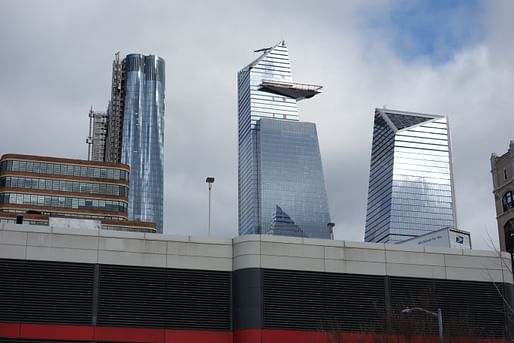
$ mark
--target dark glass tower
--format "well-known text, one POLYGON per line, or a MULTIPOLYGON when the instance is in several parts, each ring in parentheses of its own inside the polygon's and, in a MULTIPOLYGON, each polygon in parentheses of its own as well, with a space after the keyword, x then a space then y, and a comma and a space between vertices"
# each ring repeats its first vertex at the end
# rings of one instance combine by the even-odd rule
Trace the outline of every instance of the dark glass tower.
POLYGON ((124 163, 130 166, 128 217, 132 220, 153 222, 157 224, 157 232, 162 233, 163 229, 163 205, 164 143, 164 102, 165 80, 165 62, 162 58, 152 55, 130 54, 120 61, 118 53, 113 63, 112 92, 108 110, 108 126, 104 160, 124 163))
POLYGON ((298 116, 297 101, 312 97, 320 92, 321 86, 293 83, 287 47, 283 41, 273 47, 260 50, 262 55, 238 73, 239 129, 239 234, 269 234, 321 238, 331 238, 327 225, 330 218, 315 123, 300 122, 298 116))
POLYGON ((446 227, 456 227, 455 202, 452 169, 451 148, 449 136, 448 119, 444 116, 396 111, 387 109, 376 109, 375 113, 368 196, 365 237, 366 242, 376 242, 395 243, 446 227))

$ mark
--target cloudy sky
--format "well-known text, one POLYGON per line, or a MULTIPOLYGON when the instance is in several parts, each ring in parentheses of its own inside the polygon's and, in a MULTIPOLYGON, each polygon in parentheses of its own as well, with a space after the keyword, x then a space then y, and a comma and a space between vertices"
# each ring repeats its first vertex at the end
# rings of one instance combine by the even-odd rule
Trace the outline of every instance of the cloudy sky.
POLYGON ((165 152, 165 233, 206 235, 208 195, 205 176, 216 176, 213 192, 213 235, 228 237, 237 236, 237 71, 258 56, 252 50, 270 46, 285 38, 289 49, 295 81, 324 85, 324 93, 300 105, 300 119, 317 123, 332 220, 336 223, 336 239, 363 240, 374 107, 449 115, 451 128, 459 228, 471 231, 474 248, 488 248, 490 239, 498 241, 489 160, 492 151, 503 155, 514 136, 514 38, 514 1, 437 0, 273 1, 52 1, 0 0, 0 102, 1 108, 0 153, 20 153, 79 158, 87 158, 88 111, 91 106, 99 110, 105 109, 110 96, 111 64, 114 53, 120 51, 122 55, 134 52, 159 55, 167 61, 165 152))

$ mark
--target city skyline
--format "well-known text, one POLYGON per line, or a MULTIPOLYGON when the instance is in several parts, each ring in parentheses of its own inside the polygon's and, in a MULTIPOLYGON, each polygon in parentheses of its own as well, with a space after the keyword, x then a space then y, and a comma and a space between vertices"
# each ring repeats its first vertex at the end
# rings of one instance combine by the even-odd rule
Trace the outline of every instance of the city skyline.
POLYGON ((111 82, 111 57, 117 51, 160 54, 168 63, 166 147, 165 202, 167 234, 206 234, 208 195, 205 176, 216 176, 212 194, 212 236, 231 237, 237 235, 237 137, 235 72, 254 56, 252 50, 286 38, 290 47, 296 80, 311 80, 324 86, 324 94, 300 105, 303 120, 317 124, 332 219, 336 224, 335 239, 363 240, 373 117, 369 115, 373 108, 384 106, 415 112, 447 114, 451 120, 456 194, 460 228, 471 231, 475 248, 489 248, 489 236, 497 242, 497 234, 489 159, 491 152, 501 152, 512 137, 510 130, 514 71, 510 62, 514 56, 510 35, 513 25, 507 14, 513 11, 511 2, 393 2, 384 0, 337 3, 327 1, 314 5, 287 2, 265 6, 226 1, 219 4, 156 2, 151 6, 133 3, 123 5, 100 2, 1 2, 1 46, 10 53, 0 57, 3 66, 0 98, 7 124, 0 128, 4 151, 85 159, 88 118, 85 114, 91 107, 104 111, 111 82), (268 23, 264 25, 252 25, 249 20, 268 23), (113 31, 114 24, 126 29, 113 31))

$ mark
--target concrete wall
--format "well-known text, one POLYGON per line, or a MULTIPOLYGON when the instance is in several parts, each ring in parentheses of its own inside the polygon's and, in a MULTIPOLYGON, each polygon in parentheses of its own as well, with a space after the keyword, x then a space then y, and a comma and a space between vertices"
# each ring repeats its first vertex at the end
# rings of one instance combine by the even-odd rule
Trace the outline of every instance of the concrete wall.
POLYGON ((484 251, 354 242, 258 235, 239 236, 233 239, 219 239, 215 238, 82 229, 65 229, 30 225, 0 224, 0 258, 127 265, 174 268, 228 271, 250 268, 262 268, 358 274, 398 276, 441 279, 495 282, 513 284, 509 254, 492 251, 484 251))

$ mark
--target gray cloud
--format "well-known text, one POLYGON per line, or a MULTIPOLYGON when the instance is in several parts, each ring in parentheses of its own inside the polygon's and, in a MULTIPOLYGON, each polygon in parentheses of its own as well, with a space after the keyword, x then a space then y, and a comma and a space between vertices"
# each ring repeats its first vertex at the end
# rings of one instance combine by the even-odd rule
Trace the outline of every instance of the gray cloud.
MULTIPOLYGON (((0 1, 0 33, 2 76, 0 80, 0 101, 2 105, 0 133, 3 153, 14 152, 85 158, 89 106, 104 110, 110 95, 111 60, 115 51, 151 53, 162 56, 167 61, 166 128, 165 231, 170 234, 205 234, 207 224, 207 190, 205 176, 216 176, 213 192, 213 233, 228 238, 237 234, 237 71, 257 56, 251 51, 287 39, 295 80, 323 84, 325 93, 300 105, 301 119, 317 123, 332 216, 336 224, 336 238, 358 240, 363 238, 373 110, 384 105, 395 109, 447 114, 450 118, 452 132, 459 221, 462 228, 472 231, 475 247, 487 248, 487 232, 497 241, 497 236, 488 160, 491 152, 504 153, 512 136, 512 93, 514 80, 511 12, 513 5, 510 1, 483 2, 484 15, 480 24, 486 29, 480 40, 466 43, 449 61, 436 66, 423 56, 406 61, 394 47, 395 30, 373 22, 378 16, 387 17, 392 7, 391 1, 325 1, 314 4, 308 1, 254 2, 229 1, 201 2, 156 1, 146 4, 134 1, 0 1)), ((453 25, 458 32, 470 24, 469 18, 460 14, 453 25)))

